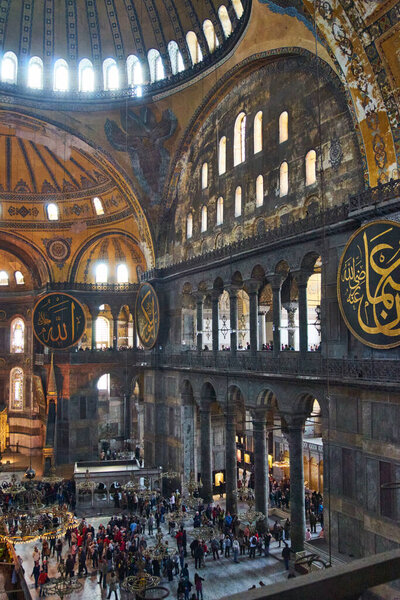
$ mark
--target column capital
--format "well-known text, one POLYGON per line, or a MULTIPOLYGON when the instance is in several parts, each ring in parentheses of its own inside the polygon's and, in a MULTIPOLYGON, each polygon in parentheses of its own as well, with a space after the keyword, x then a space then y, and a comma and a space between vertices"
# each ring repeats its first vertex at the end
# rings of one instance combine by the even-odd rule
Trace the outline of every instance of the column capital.
POLYGON ((286 423, 289 434, 291 430, 304 430, 305 424, 308 414, 304 413, 290 414, 292 413, 282 413, 282 417, 283 417, 286 423))
POLYGON ((196 302, 197 304, 203 303, 207 293, 206 291, 199 290, 194 292, 193 293, 194 298, 195 296, 196 302))
POLYGON ((219 299, 223 292, 223 289, 222 291, 217 289, 211 288, 213 289, 207 290, 207 292, 210 296, 211 295, 212 300, 217 301, 219 301, 219 299))
POLYGON ((239 291, 241 288, 240 286, 234 284, 230 284, 226 286, 225 285, 225 289, 228 293, 231 299, 233 297, 237 297, 237 295, 239 291))
POLYGON ((285 279, 286 279, 287 275, 280 273, 272 273, 267 276, 268 281, 270 284, 272 289, 275 290, 280 290, 285 279))
POLYGON ((98 307, 99 306, 89 305, 88 306, 88 307, 90 314, 93 317, 91 318, 96 318, 98 315, 100 311, 98 307))
POLYGON ((297 302, 289 301, 291 302, 288 302, 282 303, 283 308, 288 312, 294 312, 297 310, 298 306, 297 302))
POLYGON ((256 294, 257 294, 261 286, 261 282, 260 281, 256 279, 251 278, 249 279, 244 281, 244 286, 245 290, 249 295, 256 294))
POLYGON ((266 424, 267 413, 268 411, 266 407, 257 407, 255 408, 250 410, 253 425, 260 424, 266 424))
POLYGON ((291 271, 292 276, 295 278, 297 283, 298 287, 307 287, 307 284, 310 277, 313 273, 313 272, 308 270, 302 269, 300 269, 296 271, 291 271))

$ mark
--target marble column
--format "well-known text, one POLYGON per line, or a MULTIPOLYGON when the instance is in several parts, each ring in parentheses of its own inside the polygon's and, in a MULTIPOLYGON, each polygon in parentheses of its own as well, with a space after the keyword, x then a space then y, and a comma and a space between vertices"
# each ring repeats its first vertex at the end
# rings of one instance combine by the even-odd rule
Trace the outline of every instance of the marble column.
POLYGON ((118 350, 118 324, 119 310, 117 313, 114 309, 112 312, 113 322, 113 341, 112 346, 114 350, 118 350))
POLYGON ((232 514, 237 514, 237 466, 236 443, 236 424, 234 408, 232 407, 228 407, 226 415, 226 453, 225 457, 226 469, 226 511, 228 511, 232 514))
POLYGON ((203 486, 201 489, 201 495, 205 502, 210 504, 213 500, 212 472, 211 449, 211 411, 210 406, 202 406, 200 410, 200 432, 201 440, 200 444, 201 450, 201 477, 203 486))
POLYGON ((124 395, 124 435, 125 439, 131 439, 131 423, 132 417, 131 400, 131 396, 129 392, 125 392, 124 395))
POLYGON ((258 298, 259 282, 252 280, 247 282, 246 283, 246 289, 249 296, 249 310, 250 314, 249 317, 250 339, 250 351, 252 357, 256 357, 258 348, 258 298))
POLYGON ((288 433, 290 469, 290 490, 291 532, 291 547, 296 552, 304 550, 304 544, 306 528, 305 515, 305 500, 304 477, 303 446, 303 433, 306 416, 302 415, 301 416, 291 417, 287 418, 288 426, 288 433))
POLYGON ((288 302, 283 305, 288 315, 288 344, 289 348, 295 348, 295 313, 298 307, 292 302, 288 302))
POLYGON ((237 341, 238 319, 238 309, 237 307, 238 303, 238 299, 237 297, 239 289, 235 287, 231 287, 229 290, 230 308, 230 331, 231 329, 230 338, 230 352, 232 357, 236 356, 237 350, 237 341))
POLYGON ((268 512, 269 483, 268 472, 267 442, 266 439, 266 415, 265 411, 256 411, 253 415, 253 428, 254 450, 254 466, 255 488, 255 509, 267 516, 268 512))
POLYGON ((195 420, 194 416, 195 412, 195 408, 190 398, 187 403, 182 408, 182 430, 183 452, 183 475, 185 480, 189 480, 191 472, 196 475, 195 462, 195 454, 196 450, 195 437, 195 420))
POLYGON ((215 356, 218 352, 219 348, 219 301, 220 293, 214 290, 212 294, 212 349, 215 356))
POLYGON ((308 280, 311 274, 310 272, 300 271, 293 274, 297 282, 298 290, 299 323, 300 353, 305 354, 308 350, 308 314, 307 291, 308 280))
POLYGON ((196 294, 196 317, 197 339, 197 353, 201 353, 203 346, 203 314, 204 294, 196 294))
POLYGON ((89 309, 91 317, 92 326, 91 347, 92 350, 96 350, 96 320, 98 316, 99 312, 99 310, 93 307, 90 307, 89 309))
POLYGON ((281 349, 281 334, 280 330, 281 324, 281 289, 283 281, 283 276, 280 274, 275 274, 268 277, 271 284, 272 292, 273 324, 273 352, 274 356, 279 356, 281 349))

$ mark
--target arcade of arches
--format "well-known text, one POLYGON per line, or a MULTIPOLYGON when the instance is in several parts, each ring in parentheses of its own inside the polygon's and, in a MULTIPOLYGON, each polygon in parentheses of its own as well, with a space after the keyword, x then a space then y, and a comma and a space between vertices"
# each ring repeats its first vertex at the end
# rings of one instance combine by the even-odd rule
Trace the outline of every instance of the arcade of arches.
POLYGON ((341 315, 336 293, 339 261, 348 240, 358 228, 374 219, 399 221, 400 75, 399 9, 391 0, 342 2, 240 0, 113 2, 114 12, 97 0, 98 12, 75 0, 59 4, 43 29, 44 15, 50 3, 1 0, 0 61, 0 451, 12 461, 34 459, 45 469, 113 456, 123 460, 133 445, 140 447, 144 466, 179 472, 186 481, 192 473, 203 484, 202 497, 208 502, 222 494, 228 510, 237 510, 237 487, 245 480, 255 491, 256 510, 266 513, 274 507, 276 487, 289 488, 293 548, 305 547, 305 493, 320 492, 326 514, 324 534, 335 551, 348 557, 361 557, 400 547, 400 406, 399 347, 369 347, 352 335, 341 315), (75 346, 50 351, 33 333, 32 316, 36 304, 48 291, 70 294, 81 304, 86 320, 83 334, 75 346), (136 301, 141 282, 151 282, 160 302, 160 329, 155 347, 146 350, 137 332, 136 301), (26 36, 16 23, 26 19, 26 36))

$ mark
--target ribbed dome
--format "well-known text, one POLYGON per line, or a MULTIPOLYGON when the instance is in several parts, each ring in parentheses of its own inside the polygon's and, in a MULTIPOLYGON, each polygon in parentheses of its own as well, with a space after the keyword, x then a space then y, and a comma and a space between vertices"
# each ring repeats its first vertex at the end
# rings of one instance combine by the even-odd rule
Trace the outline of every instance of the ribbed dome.
POLYGON ((54 68, 57 60, 62 60, 68 69, 68 92, 83 91, 88 82, 88 71, 82 78, 79 65, 83 59, 93 71, 93 91, 115 91, 132 88, 135 83, 133 71, 135 61, 140 62, 142 84, 166 82, 174 75, 180 81, 185 73, 195 72, 219 58, 232 43, 245 19, 244 8, 249 5, 249 0, 202 0, 64 0, 37 0, 30 2, 23 0, 3 0, 0 4, 1 13, 0 26, 0 47, 2 54, 1 80, 4 85, 16 84, 20 87, 26 87, 36 94, 38 88, 56 90, 54 68), (33 58, 42 70, 40 85, 29 83, 29 63, 33 58), (117 83, 107 84, 106 68, 114 63, 118 69, 117 83), (4 70, 4 57, 15 57, 17 61, 14 76, 8 65, 4 70), (152 64, 159 54, 162 64, 152 64))

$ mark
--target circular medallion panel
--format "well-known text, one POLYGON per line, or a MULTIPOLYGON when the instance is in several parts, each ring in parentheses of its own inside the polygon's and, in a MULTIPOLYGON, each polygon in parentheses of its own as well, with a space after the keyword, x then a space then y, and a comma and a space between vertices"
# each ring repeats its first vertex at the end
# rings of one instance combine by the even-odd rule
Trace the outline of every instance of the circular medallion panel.
POLYGON ((80 339, 85 331, 86 323, 83 306, 73 297, 68 294, 53 292, 47 294, 38 301, 34 307, 32 319, 34 335, 42 345, 46 346, 53 349, 66 349, 76 344, 80 339))
POLYGON ((391 348, 400 345, 400 224, 389 220, 379 220, 366 224, 353 234, 348 242, 340 260, 337 277, 337 294, 341 313, 346 324, 355 337, 368 346, 381 349, 391 348))
POLYGON ((69 258, 70 252, 70 246, 67 240, 60 238, 49 240, 46 247, 47 248, 47 252, 49 256, 53 261, 58 262, 62 262, 69 258))
POLYGON ((145 349, 151 349, 155 344, 158 336, 160 316, 158 299, 155 291, 151 284, 147 283, 142 283, 139 289, 136 301, 135 313, 137 332, 140 340, 145 349))

